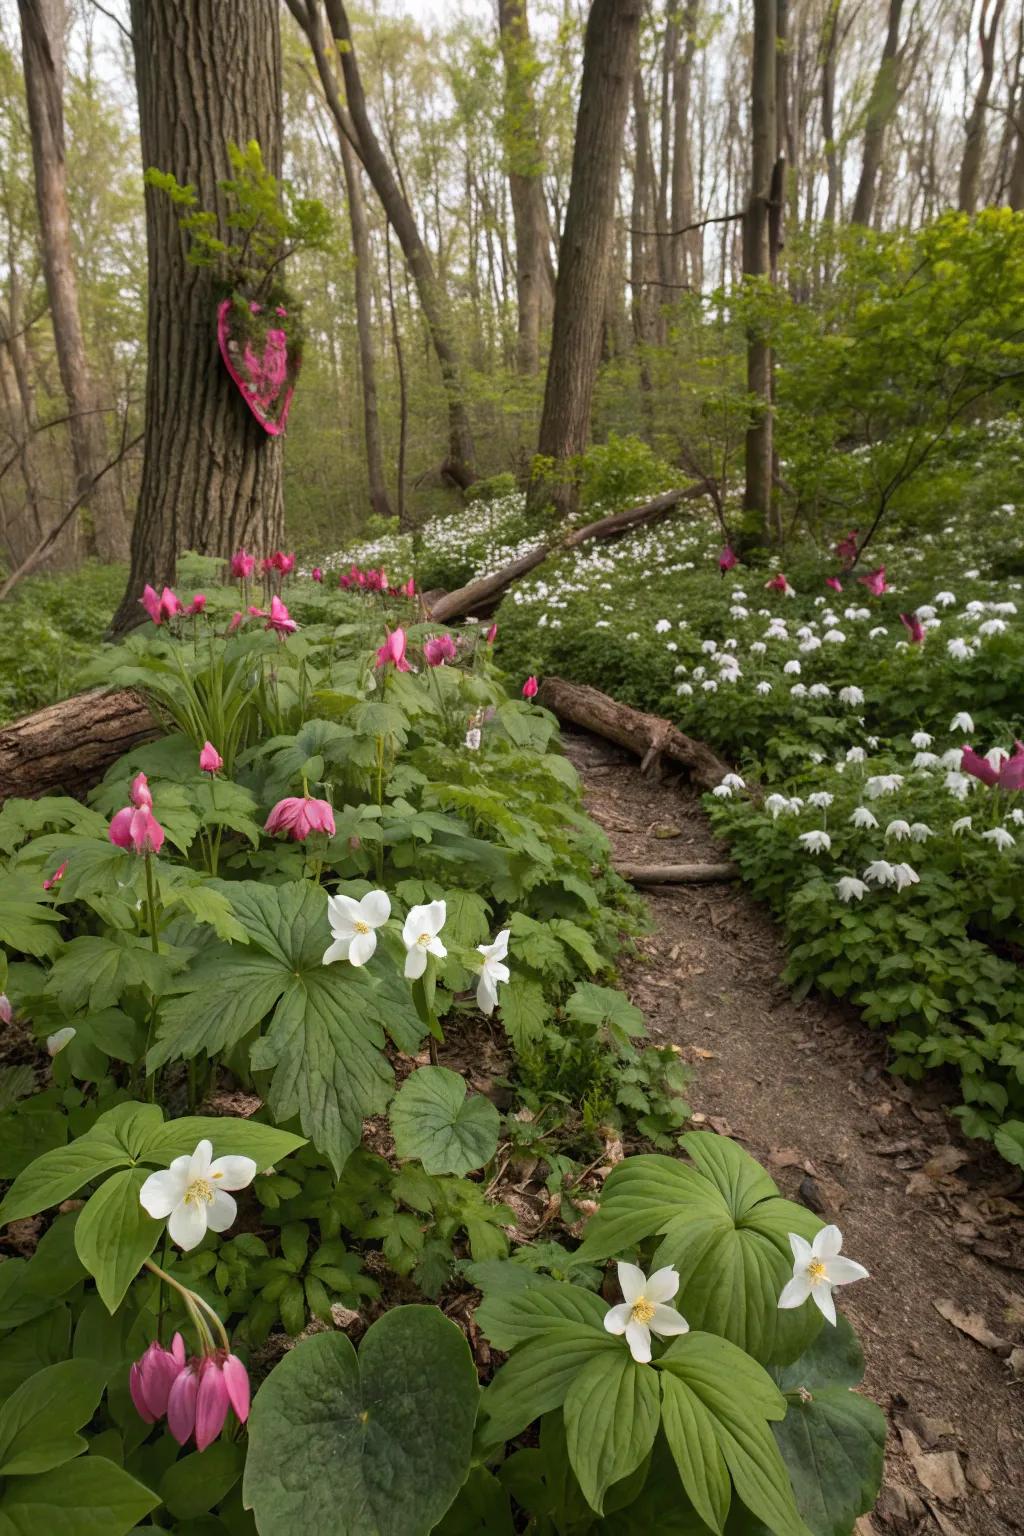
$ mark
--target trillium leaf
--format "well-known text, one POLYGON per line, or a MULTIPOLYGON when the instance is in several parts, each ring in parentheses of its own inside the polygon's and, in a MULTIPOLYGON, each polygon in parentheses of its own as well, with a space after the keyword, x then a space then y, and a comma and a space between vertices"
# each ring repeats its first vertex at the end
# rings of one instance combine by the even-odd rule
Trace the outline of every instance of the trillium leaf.
POLYGON ((493 1348, 508 1351, 527 1340, 556 1331, 565 1326, 582 1324, 601 1330, 608 1307, 602 1298, 582 1287, 549 1280, 526 1272, 526 1284, 515 1290, 496 1291, 487 1295, 473 1315, 493 1348))
POLYGON ((18 1176, 0 1207, 0 1223, 16 1220, 57 1204, 75 1193, 85 1184, 107 1172, 131 1162, 138 1154, 147 1135, 162 1123, 162 1114, 158 1106, 129 1103, 118 1106, 102 1115, 88 1132, 68 1145, 45 1152, 18 1176))
POLYGON ((148 1175, 147 1168, 122 1169, 111 1175, 92 1196, 79 1216, 75 1231, 76 1249, 82 1263, 94 1278, 101 1298, 111 1313, 115 1312, 145 1259, 149 1257, 164 1231, 164 1223, 149 1216, 140 1203, 139 1193, 148 1175))
POLYGON ((657 1371, 635 1361, 627 1348, 602 1354, 591 1360, 575 1377, 566 1396, 563 1408, 569 1459, 588 1503, 600 1515, 608 1488, 634 1471, 650 1453, 660 1422, 660 1392, 657 1371))
POLYGON ((0 1529, 22 1536, 34 1536, 41 1532, 59 1532, 61 1536, 124 1536, 160 1503, 159 1497, 103 1456, 82 1456, 46 1474, 9 1479, 0 1495, 0 1529))
POLYGON ((562 1405, 575 1377, 596 1356, 629 1351, 623 1341, 589 1324, 568 1324, 519 1346, 501 1368, 485 1391, 482 1406, 486 1418, 482 1427, 486 1445, 492 1445, 513 1438, 535 1419, 562 1405))
POLYGON ((285 1356, 257 1393, 249 1423, 249 1446, 244 1485, 244 1503, 253 1510, 262 1536, 426 1536, 455 1499, 469 1469, 479 1389, 469 1346, 458 1328, 433 1307, 402 1307, 391 1309, 365 1334, 358 1355, 343 1333, 323 1333, 306 1340, 285 1356))
POLYGON ((192 1153, 200 1140, 207 1139, 212 1142, 214 1158, 226 1155, 249 1157, 256 1162, 258 1171, 268 1169, 305 1145, 305 1138, 255 1120, 226 1116, 187 1116, 163 1124, 146 1145, 142 1155, 147 1163, 169 1164, 175 1157, 192 1153))
POLYGON ((483 1095, 468 1096, 464 1079, 445 1067, 427 1066, 417 1070, 406 1079, 391 1105, 390 1117, 397 1156, 418 1158, 430 1175, 462 1175, 487 1163, 496 1151, 500 1129, 500 1117, 494 1105, 483 1095))
POLYGON ((0 1409, 0 1475, 44 1473, 79 1455, 87 1443, 76 1431, 90 1420, 103 1392, 105 1376, 93 1361, 66 1360, 46 1367, 17 1387, 0 1409))

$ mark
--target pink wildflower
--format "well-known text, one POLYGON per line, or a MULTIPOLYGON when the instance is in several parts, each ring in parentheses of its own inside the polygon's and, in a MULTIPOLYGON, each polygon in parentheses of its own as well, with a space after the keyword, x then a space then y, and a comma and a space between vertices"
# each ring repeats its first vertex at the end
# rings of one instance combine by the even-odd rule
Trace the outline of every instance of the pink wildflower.
POLYGON ((321 831, 333 837, 336 829, 332 809, 329 802, 305 795, 301 797, 287 797, 278 802, 272 809, 265 824, 265 830, 272 835, 284 831, 294 841, 305 841, 311 832, 321 831))

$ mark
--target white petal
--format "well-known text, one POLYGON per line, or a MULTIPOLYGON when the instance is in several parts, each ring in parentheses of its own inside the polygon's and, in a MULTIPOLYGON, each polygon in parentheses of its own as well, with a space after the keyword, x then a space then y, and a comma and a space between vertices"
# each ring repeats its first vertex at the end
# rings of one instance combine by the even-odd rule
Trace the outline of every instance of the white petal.
POLYGON ((611 1333, 618 1335, 624 1334, 631 1315, 631 1305, 627 1302, 609 1308, 603 1320, 605 1329, 611 1333))
POLYGON ((662 1304, 656 1304, 654 1314, 649 1324, 650 1330, 660 1337, 668 1337, 684 1334, 689 1331, 689 1325, 683 1316, 673 1308, 662 1304))
POLYGON ((840 1256, 825 1260, 825 1272, 826 1278, 831 1285, 842 1285, 851 1283, 858 1280, 869 1278, 869 1273, 864 1266, 848 1258, 840 1256))
POLYGON ((414 942, 408 950, 406 956, 404 974, 407 979, 417 979, 423 976, 427 965, 427 958, 424 949, 414 942))
POLYGON ((336 938, 323 955, 322 964, 327 965, 347 959, 350 945, 353 940, 349 937, 336 938))
POLYGON ((427 952, 441 958, 447 956, 447 950, 443 943, 435 936, 430 941, 425 947, 427 952))
POLYGON ((483 1014, 490 1015, 493 1011, 498 999, 497 994, 497 989, 486 970, 481 970, 476 989, 476 996, 477 1004, 483 1014))
POLYGON ((432 902, 424 909, 426 916, 425 927, 435 936, 440 932, 446 922, 446 903, 443 899, 432 902))
POLYGON ((412 907, 409 912, 403 924, 402 937, 407 947, 414 945, 418 939, 419 933, 423 931, 421 916, 424 910, 422 907, 412 907))
POLYGON ((171 1239, 186 1251, 195 1247, 202 1241, 207 1229, 207 1207, 204 1201, 187 1203, 183 1200, 171 1212, 168 1224, 168 1231, 171 1239))
POLYGON ((349 947, 349 960, 353 966, 362 966, 371 958, 375 951, 377 944, 377 935, 372 929, 366 933, 355 933, 349 947))
POLYGON ((676 1296, 679 1286, 679 1274, 673 1266, 667 1266, 653 1273, 645 1283, 644 1294, 651 1303, 661 1303, 670 1301, 676 1296))
POLYGON ((499 932, 495 939, 494 943, 491 947, 492 953, 495 958, 503 959, 507 956, 510 933, 510 929, 506 929, 499 932))
POLYGON ((799 1264, 805 1264, 813 1257, 814 1251, 809 1243, 796 1233, 789 1233, 788 1237, 795 1261, 799 1264))
POLYGON ((805 1273, 795 1274, 786 1285, 780 1295, 777 1306, 781 1309, 789 1309, 797 1307, 803 1304, 811 1293, 812 1287, 809 1276, 805 1273))
POLYGON ((645 1294, 647 1280, 642 1270, 635 1265, 620 1260, 617 1264, 617 1275, 619 1286, 625 1301, 631 1304, 639 1297, 645 1294))
POLYGON ((207 1209, 206 1221, 210 1229, 218 1233, 225 1231, 233 1224, 237 1214, 237 1206, 233 1197, 224 1190, 219 1188, 214 1190, 214 1197, 207 1209))
POLYGON ((176 1158, 170 1169, 153 1173, 145 1181, 140 1190, 140 1203, 151 1217, 161 1219, 168 1217, 177 1204, 182 1200, 187 1186, 189 1157, 176 1158), (174 1167, 183 1163, 184 1169, 174 1167))
POLYGON ((354 929, 355 922, 362 917, 360 903, 351 897, 340 894, 328 897, 328 918, 330 926, 336 936, 343 935, 350 936, 354 929))
POLYGON ((633 1359, 640 1363, 649 1363, 651 1358, 651 1335, 648 1327, 634 1320, 628 1323, 625 1332, 626 1337, 633 1359))
POLYGON ((827 1321, 834 1326, 836 1325, 836 1311, 831 1289, 827 1284, 819 1284, 812 1289, 813 1300, 827 1321))
POLYGON ((510 979, 510 972, 509 967, 499 961, 492 961, 487 968, 488 971, 494 982, 500 982, 507 983, 510 979))
POLYGON ((813 1244, 813 1252, 816 1257, 829 1258, 839 1255, 842 1245, 842 1233, 836 1225, 827 1225, 816 1234, 813 1244))
POLYGON ((198 1144, 190 1160, 189 1176, 191 1181, 207 1178, 212 1157, 212 1142, 204 1137, 198 1144))
POLYGON ((257 1171, 257 1163, 249 1157, 237 1155, 228 1155, 216 1159, 211 1163, 208 1176, 211 1183, 224 1190, 237 1190, 247 1187, 255 1178, 257 1171))
POLYGON ((373 890, 364 895, 359 904, 360 914, 363 921, 374 927, 379 927, 388 921, 391 911, 390 897, 384 890, 373 890))

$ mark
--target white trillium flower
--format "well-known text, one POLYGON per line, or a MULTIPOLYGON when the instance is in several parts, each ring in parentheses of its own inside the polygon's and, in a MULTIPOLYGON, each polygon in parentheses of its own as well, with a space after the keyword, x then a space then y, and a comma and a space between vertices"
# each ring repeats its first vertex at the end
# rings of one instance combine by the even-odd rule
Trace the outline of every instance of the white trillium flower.
POLYGON ((940 760, 934 753, 924 750, 916 752, 911 766, 916 770, 923 771, 928 771, 940 765, 940 760))
POLYGON ((830 696, 831 691, 828 685, 823 683, 815 683, 810 686, 809 693, 811 698, 819 699, 830 696))
POLYGON ((975 781, 969 776, 956 770, 951 770, 945 776, 944 785, 949 793, 959 800, 965 800, 972 790, 975 781))
POLYGON ((855 877, 845 876, 839 879, 836 886, 837 893, 840 901, 846 904, 855 899, 860 901, 870 888, 865 882, 855 877))
POLYGON ((837 1319, 832 1290, 834 1286, 847 1284, 870 1277, 868 1271, 859 1263, 841 1256, 842 1234, 836 1225, 828 1225, 818 1232, 811 1244, 794 1232, 788 1234, 794 1258, 793 1276, 783 1289, 778 1302, 779 1309, 791 1309, 801 1306, 810 1296, 827 1321, 835 1327, 837 1319))
POLYGON ((998 850, 1003 851, 1015 845, 1016 840, 1012 834, 1003 827, 997 827, 984 831, 980 834, 983 839, 993 843, 998 850))
POLYGON ((691 684, 684 682, 685 683, 678 684, 675 691, 676 691, 677 696, 690 696, 694 692, 691 684))
POLYGON ((885 860, 875 860, 865 869, 863 877, 865 881, 874 883, 880 886, 894 885, 896 881, 896 873, 893 865, 885 860))
POLYGON ((151 1174, 140 1188, 139 1201, 149 1215, 156 1219, 168 1218, 168 1232, 173 1242, 186 1251, 198 1246, 209 1229, 218 1233, 227 1231, 237 1215, 236 1203, 228 1192, 248 1187, 256 1175, 257 1165, 253 1159, 243 1156, 224 1156, 212 1160, 212 1142, 202 1139, 193 1154, 175 1158, 168 1169, 151 1174))
POLYGON ((739 774, 729 773, 724 776, 722 783, 732 789, 736 790, 745 788, 745 782, 739 774))
POLYGON ((933 738, 929 733, 922 731, 916 731, 911 738, 911 744, 915 749, 922 750, 929 748, 932 744, 933 738))
POLYGON ((826 809, 833 803, 834 797, 830 792, 824 791, 820 791, 811 794, 808 798, 808 803, 818 808, 826 809))
POLYGON ((935 595, 934 602, 944 607, 954 605, 956 601, 955 595, 951 592, 947 591, 941 591, 935 595))
POLYGON ((391 910, 390 900, 386 892, 374 889, 358 900, 343 894, 328 897, 328 918, 334 942, 325 951, 322 964, 327 965, 347 958, 353 966, 362 966, 373 956, 377 943, 376 929, 388 921, 391 910))
POLYGON ((54 1059, 74 1038, 77 1032, 73 1026, 65 1026, 47 1037, 46 1045, 49 1056, 54 1059))
POLYGON ((902 819, 895 819, 887 825, 884 835, 887 839, 891 838, 900 841, 911 838, 911 829, 909 823, 902 819))
POLYGON ((777 820, 778 816, 789 809, 789 802, 786 797, 778 793, 772 793, 765 799, 765 808, 771 815, 773 820, 777 820))
POLYGON ((712 693, 716 692, 718 687, 718 682, 713 679, 707 679, 702 683, 702 687, 705 692, 712 693))
POLYGON ((795 659, 785 662, 783 669, 784 674, 789 675, 799 675, 802 669, 801 664, 798 660, 795 659))
POLYGON ((403 938, 407 952, 404 972, 405 978, 414 980, 422 977, 426 969, 428 953, 443 959, 448 951, 438 937, 446 920, 446 903, 442 899, 423 905, 417 905, 410 909, 403 927, 403 938))
POLYGON ((894 880, 897 891, 901 891, 908 886, 919 883, 920 878, 916 871, 908 864, 904 862, 894 866, 894 880))
POLYGON ((912 841, 924 843, 929 837, 934 835, 933 830, 925 823, 916 821, 911 824, 910 831, 910 836, 912 841))
POLYGON ((806 697, 807 691, 807 687, 803 683, 799 683, 792 686, 790 690, 792 696, 798 698, 806 697))
POLYGON ((649 1363, 651 1359, 651 1334, 664 1338, 688 1333, 689 1326, 684 1317, 674 1308, 667 1305, 677 1294, 680 1278, 674 1267, 670 1266, 658 1270, 648 1278, 638 1266, 620 1261, 617 1265, 618 1283, 625 1299, 623 1303, 610 1308, 604 1318, 604 1328, 611 1333, 625 1336, 633 1359, 640 1363, 649 1363))
POLYGON ((961 638, 957 637, 947 642, 947 651, 951 658, 955 660, 966 660, 973 654, 970 645, 961 638))
POLYGON ((957 819, 952 823, 951 830, 954 836, 960 836, 967 831, 972 830, 972 818, 969 814, 957 819))
POLYGON ((476 991, 477 1003, 482 1012, 488 1015, 492 1013, 498 999, 497 984, 510 981, 509 967, 504 962, 507 955, 510 929, 500 931, 491 945, 477 945, 478 952, 483 956, 476 991))
POLYGON ((807 852, 814 854, 830 851, 831 841, 829 834, 823 830, 814 830, 799 834, 799 840, 807 852))
POLYGON ((670 621, 666 619, 661 619, 656 622, 655 629, 656 633, 661 634, 671 631, 672 625, 670 621))

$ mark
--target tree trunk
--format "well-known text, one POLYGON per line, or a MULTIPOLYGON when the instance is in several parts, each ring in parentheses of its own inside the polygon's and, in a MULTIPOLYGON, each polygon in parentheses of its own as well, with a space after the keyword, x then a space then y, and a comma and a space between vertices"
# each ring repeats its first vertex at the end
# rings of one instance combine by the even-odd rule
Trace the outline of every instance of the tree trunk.
POLYGON ((348 134, 398 238, 415 285, 440 368, 448 404, 449 450, 444 466, 445 475, 464 490, 476 479, 475 456, 459 353, 451 332, 444 292, 410 206, 392 170, 371 122, 344 0, 324 0, 332 38, 341 57, 348 111, 338 122, 339 130, 348 134))
MULTIPOLYGON (((63 116, 65 0, 19 0, 26 100, 31 138, 41 249, 59 371, 69 413, 69 433, 78 496, 91 487, 107 461, 104 421, 99 394, 90 370, 78 302, 77 282, 73 260, 67 185, 63 116)), ((90 547, 104 560, 124 559, 128 551, 128 534, 114 488, 109 481, 98 483, 84 504, 91 522, 90 547)))
POLYGON ((553 462, 554 472, 537 474, 531 482, 528 505, 534 512, 551 502, 562 518, 572 514, 578 499, 573 462, 582 452, 588 440, 592 397, 597 372, 613 242, 618 176, 643 0, 592 0, 585 36, 582 80, 568 205, 560 244, 552 338, 538 446, 539 458, 553 462))
MULTIPOLYGON (((694 222, 694 186, 691 138, 691 106, 693 63, 695 50, 699 0, 688 0, 682 18, 682 47, 676 56, 673 74, 673 100, 672 225, 675 230, 685 229, 694 222)), ((688 283, 696 292, 701 289, 703 277, 703 231, 693 229, 684 234, 674 235, 669 243, 674 249, 672 261, 674 282, 688 283)))
MULTIPOLYGON (((176 209, 164 192, 146 187, 148 290, 146 421, 143 477, 133 535, 131 574, 112 628, 121 633, 138 619, 141 586, 173 581, 177 556, 188 549, 224 558, 241 545, 267 552, 283 537, 282 440, 268 435, 252 415, 221 362, 217 338, 217 290, 213 270, 190 264, 176 209)), ((130 0, 143 166, 158 168, 195 187, 201 207, 217 211, 223 224, 227 209, 218 181, 231 175, 228 146, 258 140, 267 169, 277 177, 281 171, 281 54, 277 0, 251 0, 242 8, 204 0, 130 0)))
MULTIPOLYGON (((776 0, 758 0, 754 7, 751 118, 752 169, 750 193, 743 221, 743 272, 751 278, 767 277, 771 272, 770 205, 773 172, 776 161, 776 0)), ((755 402, 746 435, 744 508, 757 513, 767 534, 771 518, 773 443, 771 404, 771 352, 761 327, 753 324, 748 329, 747 356, 747 389, 755 402)))
POLYGON ((889 0, 887 36, 867 107, 865 123, 862 167, 851 216, 852 223, 866 226, 870 224, 874 208, 877 182, 883 154, 886 130, 898 106, 900 69, 899 36, 903 0, 889 0))
POLYGON ((76 794, 96 783, 110 765, 127 752, 162 733, 142 696, 130 691, 88 693, 67 699, 0 728, 0 803, 9 798, 61 793, 76 794))
POLYGON ((990 26, 986 29, 990 0, 983 0, 979 22, 979 43, 982 67, 981 74, 971 111, 966 124, 965 142, 959 177, 958 206, 961 212, 974 213, 977 204, 979 179, 986 139, 986 118, 995 64, 995 50, 1005 0, 995 0, 990 26))
POLYGON ((535 61, 528 25, 527 0, 498 0, 498 20, 505 75, 503 137, 515 232, 518 333, 516 361, 519 373, 534 376, 540 368, 540 332, 543 325, 550 323, 554 296, 544 252, 548 230, 542 178, 543 159, 533 87, 535 61))
POLYGON ((679 27, 673 0, 668 1, 662 44, 659 143, 659 167, 655 227, 657 231, 657 255, 661 282, 665 286, 664 299, 674 299, 673 285, 678 284, 678 242, 670 236, 670 195, 673 166, 673 83, 678 55, 679 27))
POLYGON ((385 481, 378 404, 371 299, 371 261, 369 237, 359 161, 349 141, 342 134, 339 139, 346 186, 355 269, 355 299, 363 404, 364 430, 370 501, 374 513, 387 518, 392 515, 385 481))
POLYGON ((837 145, 835 139, 835 108, 836 62, 838 47, 838 31, 840 0, 828 0, 822 29, 821 44, 821 120, 823 145, 827 171, 827 192, 823 220, 830 224, 835 221, 840 182, 837 145))

